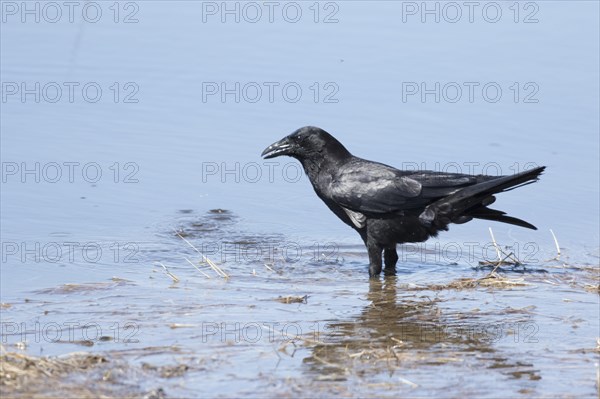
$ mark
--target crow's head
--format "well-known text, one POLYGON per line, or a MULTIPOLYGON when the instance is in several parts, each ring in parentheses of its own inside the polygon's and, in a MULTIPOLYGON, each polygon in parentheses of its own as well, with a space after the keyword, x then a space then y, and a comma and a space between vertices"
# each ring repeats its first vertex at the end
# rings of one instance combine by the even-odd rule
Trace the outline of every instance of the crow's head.
POLYGON ((350 155, 340 142, 327 132, 317 127, 307 126, 299 129, 291 134, 272 144, 263 151, 261 155, 266 159, 284 155, 290 156, 300 160, 308 159, 326 156, 331 157, 350 155))

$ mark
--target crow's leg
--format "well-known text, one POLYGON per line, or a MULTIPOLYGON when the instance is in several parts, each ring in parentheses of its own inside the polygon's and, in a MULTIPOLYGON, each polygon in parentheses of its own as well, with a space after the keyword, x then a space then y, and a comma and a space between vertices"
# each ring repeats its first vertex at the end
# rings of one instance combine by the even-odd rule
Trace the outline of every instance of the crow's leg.
POLYGON ((398 257, 395 245, 384 248, 384 260, 385 266, 384 275, 396 275, 396 264, 398 260, 398 257))
POLYGON ((369 258, 369 273, 370 277, 377 277, 381 273, 382 267, 382 252, 383 248, 378 245, 370 242, 367 246, 369 258))

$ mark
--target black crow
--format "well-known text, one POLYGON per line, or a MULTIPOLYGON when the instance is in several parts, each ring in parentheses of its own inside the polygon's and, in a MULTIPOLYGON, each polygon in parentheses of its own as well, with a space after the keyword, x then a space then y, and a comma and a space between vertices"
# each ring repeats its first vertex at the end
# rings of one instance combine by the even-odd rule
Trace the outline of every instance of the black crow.
POLYGON ((403 171, 381 163, 365 160, 352 155, 338 140, 320 128, 308 126, 301 128, 265 149, 262 154, 265 159, 286 155, 295 158, 300 161, 316 193, 339 218, 358 232, 367 247, 369 258, 369 273, 371 277, 379 275, 382 269, 382 251, 386 274, 394 274, 398 256, 396 250, 396 244, 420 242, 436 236, 440 230, 447 230, 450 223, 462 224, 476 218, 502 222, 532 229, 537 228, 524 220, 509 216, 504 212, 487 207, 495 201, 494 194, 535 182, 546 167, 539 167, 509 176, 470 175, 427 171, 403 171))

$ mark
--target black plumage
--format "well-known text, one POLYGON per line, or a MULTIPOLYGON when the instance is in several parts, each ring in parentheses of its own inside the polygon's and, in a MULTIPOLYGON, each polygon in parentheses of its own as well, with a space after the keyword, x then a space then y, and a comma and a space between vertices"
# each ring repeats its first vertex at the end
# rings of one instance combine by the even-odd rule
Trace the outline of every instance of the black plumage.
POLYGON ((400 243, 421 242, 437 235, 439 231, 447 230, 450 223, 464 223, 476 218, 502 222, 532 229, 537 229, 528 222, 507 215, 501 211, 488 208, 495 200, 495 194, 537 181, 545 167, 540 167, 509 176, 468 175, 428 171, 403 171, 384 164, 355 157, 335 138, 320 128, 307 126, 300 129, 265 149, 262 154, 265 159, 285 155, 299 159, 316 193, 339 218, 358 232, 366 245, 369 256, 369 272, 371 276, 378 276, 382 269, 382 252, 384 260, 386 274, 394 274, 397 260, 396 245, 400 243))

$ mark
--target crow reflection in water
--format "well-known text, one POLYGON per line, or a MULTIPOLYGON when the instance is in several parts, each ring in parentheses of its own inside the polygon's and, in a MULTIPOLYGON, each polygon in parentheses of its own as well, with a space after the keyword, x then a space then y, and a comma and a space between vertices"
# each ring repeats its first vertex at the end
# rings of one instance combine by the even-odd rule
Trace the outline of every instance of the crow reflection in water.
POLYGON ((380 376, 392 374, 395 369, 399 370, 399 374, 405 376, 408 370, 432 366, 445 367, 437 373, 431 373, 432 384, 445 383, 439 379, 449 374, 447 384, 454 384, 455 375, 448 373, 448 358, 455 356, 461 360, 454 365, 468 374, 472 370, 489 370, 485 373, 500 373, 510 376, 516 373, 529 376, 533 381, 539 379, 539 369, 499 347, 495 343, 505 340, 509 342, 515 340, 510 330, 520 328, 529 333, 536 326, 530 313, 515 314, 513 319, 509 319, 506 313, 486 314, 479 309, 473 311, 476 317, 465 317, 465 310, 460 307, 453 310, 443 298, 432 298, 399 288, 398 277, 391 276, 385 279, 370 279, 367 303, 358 314, 320 326, 318 335, 313 336, 317 342, 310 347, 310 354, 302 361, 308 368, 310 374, 326 380, 348 380, 357 375, 361 377, 361 382, 373 377, 378 381, 380 376))

